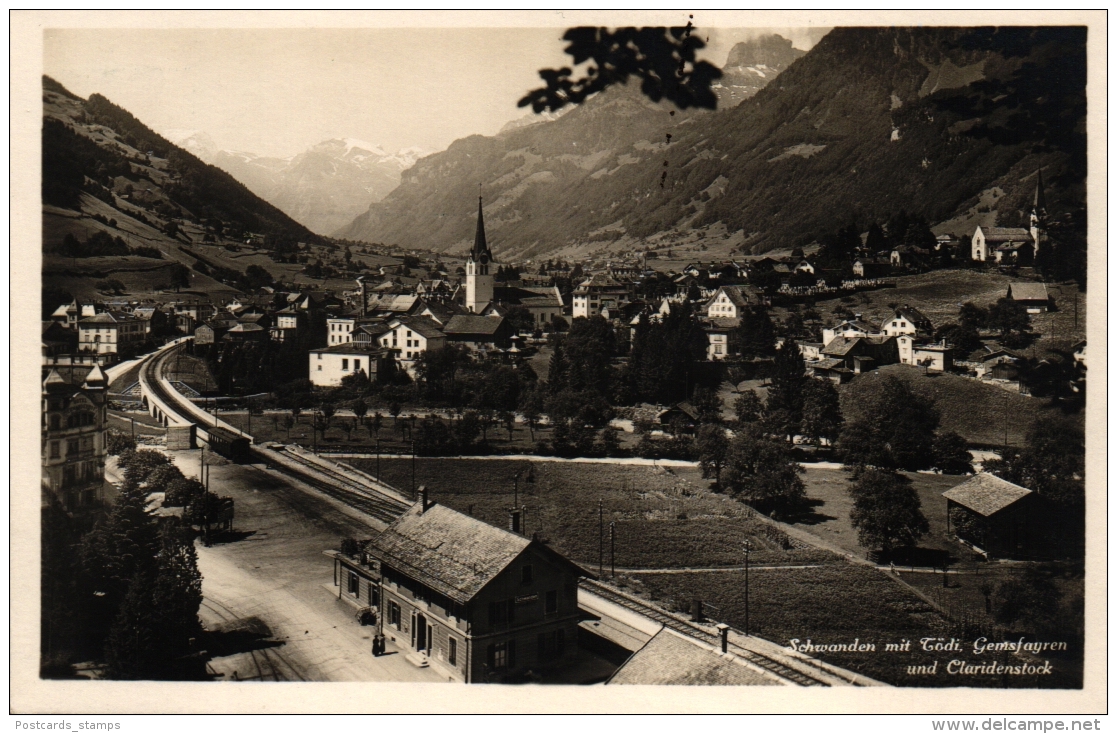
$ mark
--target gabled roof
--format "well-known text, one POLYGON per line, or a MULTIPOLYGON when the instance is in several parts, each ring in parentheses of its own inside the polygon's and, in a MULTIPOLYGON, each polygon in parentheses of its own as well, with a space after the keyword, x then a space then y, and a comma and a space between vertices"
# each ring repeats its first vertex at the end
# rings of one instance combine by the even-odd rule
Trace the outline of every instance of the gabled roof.
POLYGON ((709 323, 708 330, 730 330, 735 329, 740 325, 741 319, 739 318, 711 318, 708 323, 709 323))
POLYGON ((437 504, 420 511, 420 503, 416 503, 366 546, 366 551, 383 563, 459 603, 467 603, 529 547, 533 541, 437 504))
POLYGON ((903 305, 896 309, 896 316, 902 317, 913 324, 917 325, 923 323, 930 323, 930 320, 917 309, 906 305, 903 305))
POLYGON ((400 324, 426 338, 437 338, 445 336, 439 324, 428 317, 405 317, 397 319, 400 324))
POLYGON ((741 308, 748 308, 748 299, 738 286, 721 286, 717 294, 715 294, 714 299, 718 298, 719 294, 724 293, 733 304, 741 308))
POLYGON ((985 238, 986 242, 999 242, 1015 240, 1027 240, 1031 239, 1031 235, 1028 229, 1022 228, 992 227, 979 227, 985 238))
POLYGON ((80 320, 78 325, 114 324, 124 322, 132 322, 142 320, 132 315, 117 311, 107 311, 80 320))
POLYGON ((1044 283, 1024 282, 1014 282, 1009 284, 1009 293, 1012 299, 1018 301, 1024 300, 1031 301, 1048 301, 1048 292, 1044 283))
POLYGON ((504 322, 504 317, 498 317, 471 315, 454 315, 443 327, 443 332, 448 335, 480 335, 493 336, 504 322))
POLYGON ((748 666, 742 657, 721 655, 719 650, 684 637, 664 627, 649 642, 631 656, 608 680, 608 684, 633 685, 724 685, 733 686, 756 685, 780 685, 777 681, 748 666))
POLYGON ((943 493, 942 496, 983 516, 988 517, 1013 504, 1025 496, 1032 494, 1032 491, 985 472, 976 475, 965 482, 943 493))
POLYGON ((835 357, 845 357, 863 341, 861 337, 849 337, 837 336, 824 346, 822 350, 822 354, 835 357))

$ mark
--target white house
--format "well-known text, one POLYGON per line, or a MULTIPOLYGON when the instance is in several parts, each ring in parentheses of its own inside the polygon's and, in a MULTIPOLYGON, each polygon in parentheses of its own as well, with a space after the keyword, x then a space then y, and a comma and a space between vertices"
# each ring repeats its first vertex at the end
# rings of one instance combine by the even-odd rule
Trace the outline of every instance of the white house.
POLYGON ((626 304, 630 301, 628 286, 615 280, 607 274, 595 274, 578 285, 573 293, 572 310, 572 318, 589 318, 600 314, 603 308, 615 309, 626 304))
POLYGON ((885 320, 881 328, 884 335, 889 336, 914 335, 921 333, 929 333, 933 328, 929 319, 916 309, 906 306, 897 308, 892 318, 885 320))
POLYGON ((78 321, 78 347, 80 352, 90 352, 100 355, 116 355, 124 345, 145 341, 147 331, 144 320, 122 312, 105 312, 78 321))
POLYGON ((414 362, 424 351, 442 349, 446 344, 446 337, 435 321, 425 317, 407 317, 390 320, 387 324, 387 329, 379 338, 380 345, 390 349, 397 354, 400 362, 410 374, 413 369, 414 362))
POLYGON ((375 379, 386 353, 383 349, 364 349, 352 343, 334 346, 309 351, 309 377, 314 386, 333 387, 339 386, 344 378, 362 371, 369 379, 375 379))
POLYGON ((707 319, 741 318, 745 309, 749 306, 748 299, 738 286, 720 286, 707 305, 706 313, 707 319))

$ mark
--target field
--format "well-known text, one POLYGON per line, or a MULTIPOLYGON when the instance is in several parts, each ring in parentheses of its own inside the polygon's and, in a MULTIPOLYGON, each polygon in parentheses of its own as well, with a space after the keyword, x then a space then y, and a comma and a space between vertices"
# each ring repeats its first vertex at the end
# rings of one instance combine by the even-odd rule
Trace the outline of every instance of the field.
MULTIPOLYGON (((420 459, 416 459, 415 484, 428 486, 431 499, 500 527, 509 527, 509 509, 514 505, 514 477, 520 474, 518 503, 527 508, 525 530, 538 533, 556 549, 595 572, 599 554, 600 522, 604 523, 604 561, 607 568, 611 559, 608 540, 609 524, 615 522, 617 568, 694 568, 742 565, 744 541, 749 540, 756 551, 751 555, 754 563, 813 563, 837 561, 832 554, 815 550, 784 550, 765 531, 766 525, 752 518, 747 507, 729 498, 702 489, 706 483, 696 469, 580 463, 491 460, 420 459)), ((381 459, 381 475, 384 480, 407 491, 412 487, 410 459, 381 459)), ((351 460, 352 465, 375 475, 375 460, 351 460)))
MULTIPOLYGON (((794 524, 804 530, 861 557, 865 556, 866 550, 858 543, 857 534, 849 519, 853 503, 849 495, 849 474, 840 470, 808 468, 803 476, 807 495, 814 503, 811 514, 801 517, 794 524)), ((916 565, 923 565, 930 562, 940 562, 943 555, 948 554, 956 559, 966 554, 964 547, 946 537, 946 509, 941 493, 967 480, 964 476, 905 473, 912 481, 921 501, 922 509, 932 529, 922 540, 916 556, 916 565)))
MULTIPOLYGON (((1011 656, 974 655, 970 638, 961 636, 940 613, 901 583, 874 569, 844 564, 804 569, 777 569, 752 572, 749 581, 749 631, 783 646, 792 642, 828 645, 858 643, 874 643, 875 651, 809 653, 824 660, 892 685, 928 687, 1075 687, 1081 685, 1080 668, 1072 661, 1051 661, 1057 668, 1055 675, 992 676, 988 675, 947 675, 945 666, 955 658, 974 663, 1005 662, 1012 664, 1043 662, 1035 659, 1021 660, 1011 656), (950 639, 952 635, 961 638, 962 652, 924 652, 919 641, 925 637, 950 639), (938 661, 935 675, 909 674, 908 666, 930 665, 938 661), (911 652, 884 651, 886 644, 910 641, 911 652)), ((745 623, 745 584, 743 571, 648 575, 632 585, 644 595, 672 607, 695 597, 712 606, 708 615, 743 630, 745 623)))
POLYGON ((840 388, 843 413, 848 421, 859 415, 860 397, 875 389, 875 385, 888 374, 905 382, 916 394, 931 400, 941 415, 940 431, 955 431, 970 443, 998 446, 1004 445, 1007 425, 1007 441, 1010 446, 1021 446, 1028 430, 1034 421, 1058 409, 1049 407, 1047 400, 1025 396, 1007 391, 999 387, 956 375, 946 374, 925 374, 915 368, 905 365, 887 365, 871 372, 860 375, 840 388))

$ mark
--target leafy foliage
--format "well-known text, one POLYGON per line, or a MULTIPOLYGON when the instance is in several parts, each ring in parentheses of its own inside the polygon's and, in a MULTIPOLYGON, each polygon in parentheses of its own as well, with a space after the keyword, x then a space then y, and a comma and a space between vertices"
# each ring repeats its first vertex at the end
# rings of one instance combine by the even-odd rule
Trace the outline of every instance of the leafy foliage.
POLYGON ((893 471, 878 469, 866 469, 857 474, 849 490, 855 502, 850 516, 853 526, 857 529, 859 542, 866 548, 880 548, 886 556, 896 549, 914 547, 918 540, 930 530, 929 523, 922 513, 920 499, 908 478, 893 471))
POLYGON ((631 76, 641 79, 641 92, 653 101, 669 100, 682 110, 691 107, 717 109, 717 97, 711 88, 713 81, 721 77, 721 71, 710 63, 696 60, 696 52, 705 47, 705 43, 693 33, 694 27, 689 23, 684 27, 660 28, 621 28, 617 29, 578 27, 567 30, 562 39, 570 43, 565 50, 576 66, 589 61, 585 76, 575 80, 569 67, 542 70, 538 73, 545 83, 544 87, 530 92, 517 103, 519 107, 531 106, 536 113, 546 110, 557 110, 570 103, 581 104, 589 96, 617 84, 626 84, 631 76))
POLYGON ((891 375, 886 375, 879 383, 879 387, 866 395, 862 416, 846 424, 840 436, 838 444, 845 463, 851 466, 871 466, 884 468, 914 470, 929 468, 934 459, 933 446, 939 419, 938 413, 930 402, 912 392, 907 385, 891 375))
POLYGON ((763 511, 770 513, 774 517, 785 517, 802 509, 806 502, 805 489, 801 477, 803 469, 794 459, 789 446, 786 442, 770 438, 753 425, 747 425, 740 430, 729 444, 728 451, 721 477, 726 488, 763 511))

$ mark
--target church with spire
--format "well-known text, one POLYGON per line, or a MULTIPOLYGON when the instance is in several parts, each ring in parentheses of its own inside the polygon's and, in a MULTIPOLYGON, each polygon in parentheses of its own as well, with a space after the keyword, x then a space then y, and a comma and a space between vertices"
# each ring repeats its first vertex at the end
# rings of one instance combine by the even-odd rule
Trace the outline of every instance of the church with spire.
POLYGON ((494 299, 494 280, 491 270, 493 258, 488 246, 484 224, 482 199, 479 197, 475 240, 466 264, 466 293, 465 306, 468 313, 481 314, 494 299))
POLYGON ((971 241, 971 256, 973 260, 982 262, 991 261, 998 263, 1017 262, 1031 264, 1039 254, 1041 248, 1048 246, 1046 232, 1047 212, 1042 172, 1037 169, 1037 182, 1029 215, 1028 228, 1020 227, 1007 227, 977 226, 971 241))

